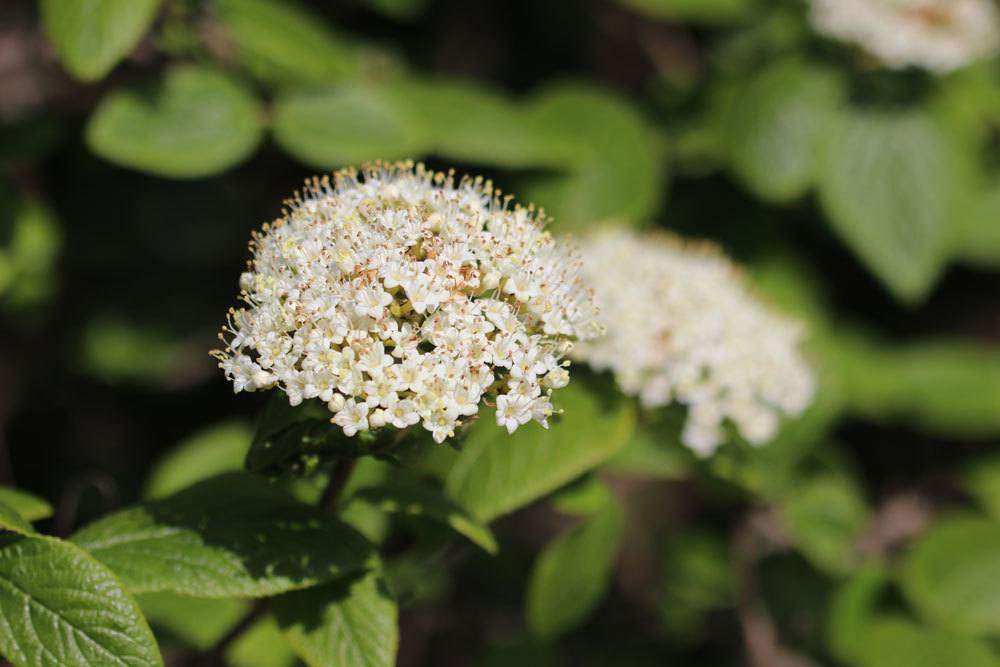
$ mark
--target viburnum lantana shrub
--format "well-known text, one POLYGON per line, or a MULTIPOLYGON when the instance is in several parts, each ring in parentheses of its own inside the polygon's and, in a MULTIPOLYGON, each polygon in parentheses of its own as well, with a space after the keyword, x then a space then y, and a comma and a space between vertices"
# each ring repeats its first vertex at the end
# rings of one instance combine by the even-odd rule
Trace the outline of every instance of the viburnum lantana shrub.
POLYGON ((1000 49, 1000 12, 993 0, 811 0, 811 22, 818 32, 836 39, 855 43, 893 70, 914 66, 941 74, 952 71, 975 61, 995 55, 1000 49))
POLYGON ((404 429, 419 422, 439 443, 452 436, 464 420, 477 415, 484 400, 496 401, 496 421, 510 432, 533 419, 545 426, 553 411, 551 391, 567 385, 570 375, 561 362, 574 340, 592 338, 600 332, 592 297, 579 278, 580 259, 570 246, 555 240, 532 209, 514 206, 494 192, 489 182, 428 171, 420 165, 394 164, 337 172, 332 179, 315 179, 291 202, 289 213, 253 237, 251 267, 240 279, 246 307, 232 311, 225 331, 226 349, 217 353, 235 392, 279 388, 293 406, 316 397, 326 404, 346 436, 387 427, 404 429))
POLYGON ((803 330, 800 324, 776 313, 749 289, 740 270, 712 244, 685 241, 663 233, 642 235, 623 230, 611 230, 593 235, 583 246, 586 277, 595 290, 598 305, 609 328, 606 335, 579 345, 573 355, 597 370, 610 370, 622 392, 638 397, 643 407, 654 408, 677 402, 689 408, 681 437, 684 444, 700 454, 709 456, 724 439, 723 424, 729 419, 747 441, 762 445, 777 435, 780 414, 799 416, 812 400, 816 388, 813 374, 798 349, 803 330))

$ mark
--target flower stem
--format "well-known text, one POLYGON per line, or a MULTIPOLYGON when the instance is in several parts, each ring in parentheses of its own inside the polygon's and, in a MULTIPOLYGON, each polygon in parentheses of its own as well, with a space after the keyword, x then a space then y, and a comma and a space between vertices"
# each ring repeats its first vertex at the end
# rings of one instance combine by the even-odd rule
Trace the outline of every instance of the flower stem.
POLYGON ((328 514, 333 514, 337 511, 341 493, 346 485, 357 463, 357 457, 350 456, 338 459, 331 471, 328 483, 320 500, 319 507, 328 514))

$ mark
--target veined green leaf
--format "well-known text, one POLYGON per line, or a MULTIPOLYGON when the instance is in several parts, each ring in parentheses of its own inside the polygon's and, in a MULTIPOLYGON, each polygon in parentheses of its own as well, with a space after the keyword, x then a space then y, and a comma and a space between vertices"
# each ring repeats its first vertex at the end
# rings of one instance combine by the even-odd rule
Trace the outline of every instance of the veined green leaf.
POLYGON ((398 637, 396 604, 385 581, 376 569, 365 574, 336 580, 320 586, 283 595, 274 601, 273 610, 275 618, 295 653, 311 667, 392 667, 395 663, 398 637))
POLYGON ((229 473, 207 480, 167 498, 115 513, 83 528, 72 539, 112 569, 134 593, 169 591, 188 596, 210 598, 267 596, 314 585, 364 567, 372 552, 370 544, 354 529, 303 504, 259 478, 243 473, 229 473))
POLYGON ((75 545, 52 538, 37 536, 2 536, 0 540, 0 652, 18 667, 162 667, 163 663, 153 636, 136 603, 107 569, 75 545))

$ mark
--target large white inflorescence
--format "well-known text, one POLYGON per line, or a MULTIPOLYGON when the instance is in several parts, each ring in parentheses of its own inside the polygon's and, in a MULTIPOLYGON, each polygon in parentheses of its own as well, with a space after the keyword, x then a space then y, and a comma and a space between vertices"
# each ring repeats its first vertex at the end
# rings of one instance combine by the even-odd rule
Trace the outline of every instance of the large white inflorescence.
POLYGON ((889 68, 898 69, 915 66, 939 73, 946 73, 980 59, 994 55, 1000 50, 1000 14, 993 0, 811 0, 811 22, 818 32, 837 39, 856 43, 877 58, 889 68))
POLYGON ((797 348, 802 334, 800 325, 773 312, 747 289, 740 271, 711 244, 687 243, 666 234, 640 235, 621 230, 608 230, 593 236, 583 244, 584 274, 594 288, 597 302, 608 329, 605 337, 576 346, 572 356, 598 370, 610 370, 623 392, 637 397, 645 407, 660 407, 675 402, 689 406, 682 441, 701 455, 710 455, 722 441, 724 421, 731 420, 745 439, 759 445, 776 436, 780 414, 797 415, 807 407, 814 394, 814 376, 797 348))
POLYGON ((576 250, 546 233, 539 215, 499 199, 487 182, 427 171, 419 164, 378 165, 307 182, 306 189, 292 200, 284 217, 255 234, 251 246, 253 257, 240 281, 245 307, 231 311, 223 335, 227 348, 215 354, 236 392, 280 388, 293 406, 313 397, 324 401, 347 436, 388 426, 402 429, 420 422, 439 443, 452 435, 462 422, 478 413, 481 403, 495 399, 497 423, 511 431, 533 419, 545 426, 552 411, 551 390, 566 385, 570 376, 562 359, 573 343, 600 333, 592 296, 578 276, 580 260, 576 250))

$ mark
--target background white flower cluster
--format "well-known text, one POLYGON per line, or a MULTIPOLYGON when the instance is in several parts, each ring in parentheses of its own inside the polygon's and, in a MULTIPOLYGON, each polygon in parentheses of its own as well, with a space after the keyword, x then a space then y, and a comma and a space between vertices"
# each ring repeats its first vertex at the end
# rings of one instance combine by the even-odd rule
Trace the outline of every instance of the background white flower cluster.
POLYGON ((743 437, 758 445, 772 439, 778 430, 780 414, 798 415, 810 404, 814 393, 814 376, 798 350, 802 327, 778 315, 747 290, 739 270, 713 246, 703 243, 686 243, 665 234, 641 236, 624 230, 608 230, 594 235, 583 244, 585 274, 595 289, 598 306, 608 327, 607 336, 577 345, 572 356, 599 370, 611 370, 622 391, 638 397, 645 407, 658 407, 677 402, 690 407, 681 440, 702 455, 710 455, 723 439, 724 420, 731 419, 743 437))
POLYGON ((1000 49, 1000 15, 993 0, 811 0, 811 22, 818 32, 837 39, 856 43, 890 68, 897 69, 915 66, 939 73, 944 73, 997 53, 1000 49))
POLYGON ((332 179, 314 179, 282 218, 254 236, 250 269, 240 278, 246 307, 232 311, 223 336, 228 347, 217 355, 236 392, 280 387, 293 405, 317 397, 326 403, 346 435, 389 425, 401 429, 420 422, 441 443, 466 419, 477 414, 482 402, 495 396, 497 422, 511 431, 533 419, 544 425, 553 411, 550 390, 564 386, 570 377, 562 360, 572 341, 599 334, 592 296, 579 279, 580 260, 568 245, 553 239, 534 212, 498 199, 488 181, 461 179, 405 164, 341 171, 332 179))

